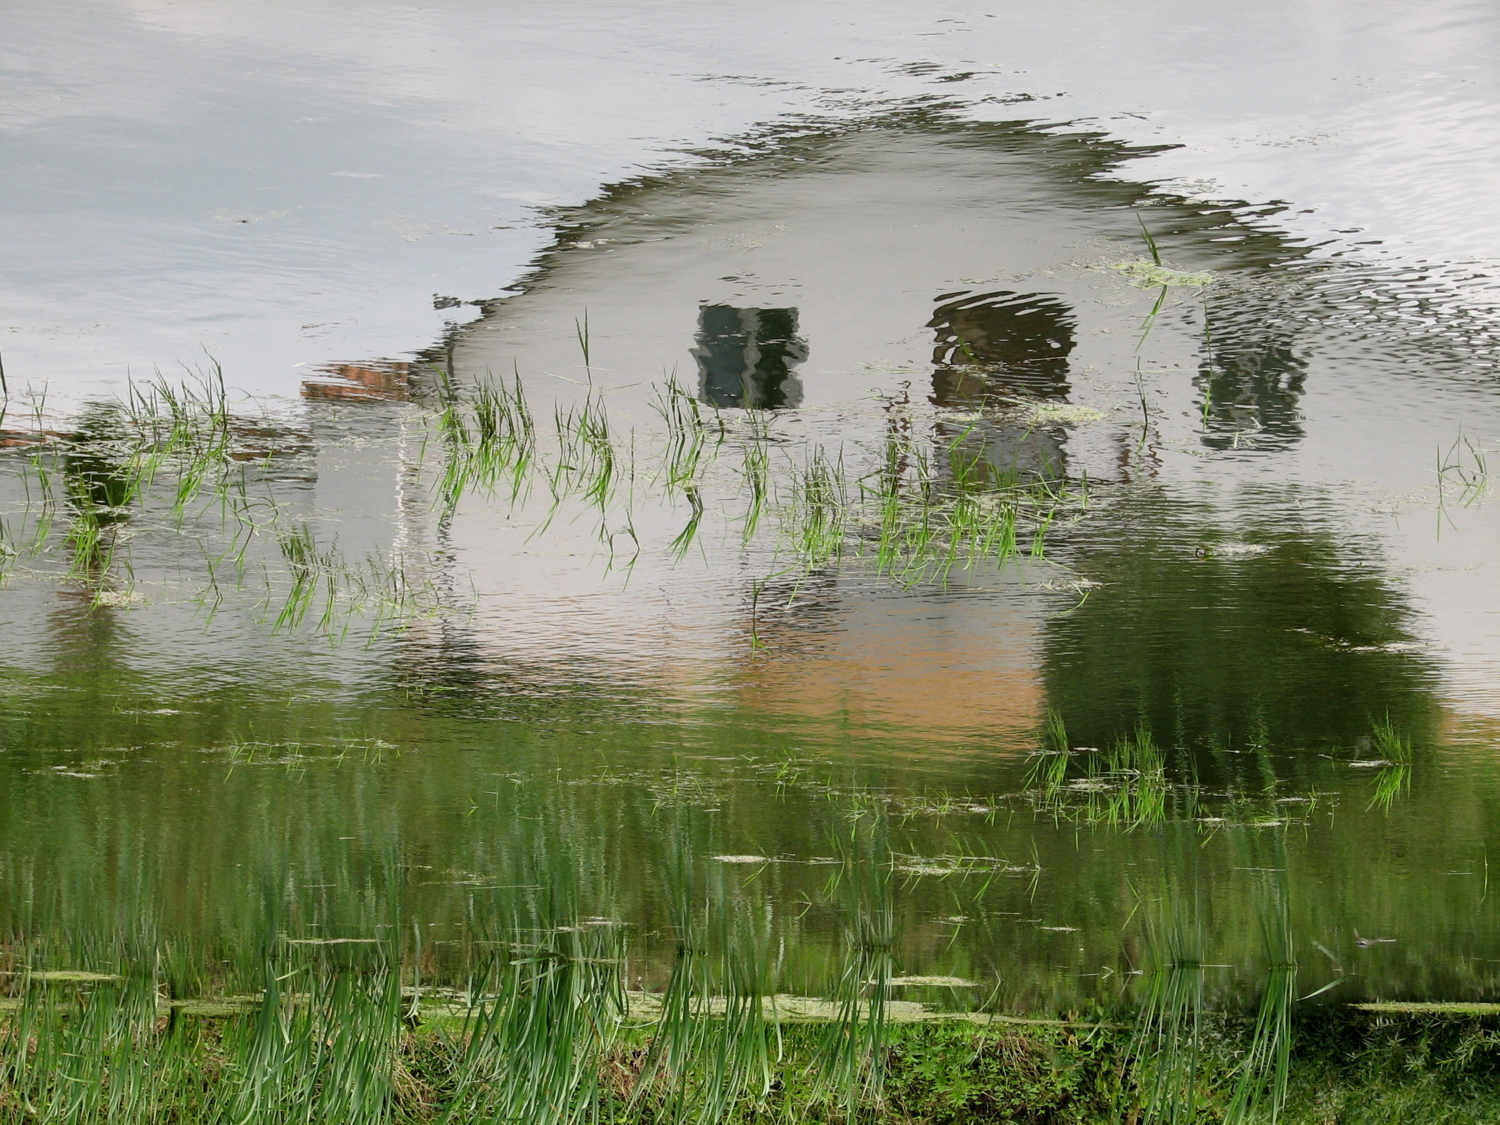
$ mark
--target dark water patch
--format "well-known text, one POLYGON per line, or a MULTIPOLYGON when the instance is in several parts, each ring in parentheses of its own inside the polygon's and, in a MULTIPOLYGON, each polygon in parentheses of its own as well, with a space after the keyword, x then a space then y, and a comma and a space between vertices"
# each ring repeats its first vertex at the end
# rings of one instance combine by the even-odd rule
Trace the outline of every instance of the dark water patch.
POLYGON ((1386 716, 1425 743, 1435 733, 1437 668, 1414 640, 1415 610, 1376 559, 1328 525, 1324 500, 1292 493, 1236 496, 1221 513, 1182 489, 1148 489, 1119 495, 1074 529, 1075 566, 1093 585, 1079 607, 1052 619, 1047 628, 1045 671, 1049 700, 1066 716, 1070 733, 1085 744, 1097 744, 1139 720, 1191 752, 1206 778, 1225 766, 1214 752, 1254 756, 1256 751, 1350 752, 1368 741, 1371 724, 1386 716))
POLYGON ((801 388, 794 375, 795 368, 807 358, 806 344, 797 333, 797 313, 795 309, 742 309, 725 306, 705 306, 699 310, 699 327, 694 354, 698 362, 700 401, 713 408, 772 409, 793 408, 801 404, 801 388))

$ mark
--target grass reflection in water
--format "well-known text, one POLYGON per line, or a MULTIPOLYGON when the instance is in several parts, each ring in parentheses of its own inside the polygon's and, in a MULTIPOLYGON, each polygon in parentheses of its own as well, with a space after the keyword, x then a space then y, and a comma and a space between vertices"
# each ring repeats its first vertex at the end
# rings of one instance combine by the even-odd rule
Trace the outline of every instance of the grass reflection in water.
MULTIPOLYGON (((591 389, 578 404, 556 406, 550 429, 538 425, 519 375, 460 389, 446 371, 432 372, 429 408, 412 417, 422 451, 407 469, 430 496, 432 517, 440 529, 467 496, 524 511, 538 486, 546 495, 532 536, 542 535, 555 520, 591 519, 609 567, 629 573, 643 546, 634 518, 640 506, 686 508, 688 517, 667 548, 679 560, 694 548, 709 513, 763 553, 770 576, 785 579, 855 562, 903 585, 943 581, 953 569, 1045 556, 1045 533, 1057 518, 1087 506, 1087 481, 1080 486, 996 469, 958 437, 919 437, 905 398, 887 404, 890 421, 870 464, 854 463, 855 452, 773 435, 768 418, 753 411, 707 416, 673 377, 655 395, 661 430, 616 432, 605 399, 591 389)), ((159 381, 132 390, 126 401, 94 403, 71 433, 34 432, 23 457, 11 456, 16 489, 0 531, 5 565, 44 580, 59 568, 102 606, 130 603, 162 549, 180 555, 185 541, 199 557, 192 580, 209 615, 229 596, 257 596, 273 629, 286 631, 312 621, 325 634, 378 632, 382 624, 452 610, 432 582, 438 563, 423 551, 369 552, 361 562, 347 559, 332 528, 291 515, 282 482, 308 452, 306 440, 286 426, 234 414, 218 370, 195 384, 159 381)))
POLYGON ((890 822, 868 801, 844 808, 817 899, 840 918, 840 952, 823 966, 824 999, 780 993, 786 944, 744 894, 747 865, 694 863, 695 839, 679 825, 664 889, 672 920, 659 985, 641 981, 640 940, 615 918, 578 912, 577 858, 540 840, 494 895, 471 897, 463 941, 431 940, 419 920, 402 914, 399 885, 335 891, 338 924, 302 921, 269 888, 261 923, 214 953, 155 934, 145 916, 100 915, 62 930, 11 932, 0 1009, 0 1119, 19 1121, 411 1121, 628 1122, 1033 1120, 1064 1122, 1321 1121, 1331 1098, 1345 1120, 1377 1120, 1389 1105, 1471 1121, 1494 1109, 1492 1013, 1385 1009, 1366 1015, 1299 1003, 1284 837, 1242 836, 1242 859, 1256 865, 1253 895, 1263 959, 1258 1002, 1242 1013, 1213 1006, 1207 982, 1229 966, 1212 962, 1195 831, 1185 824, 1158 840, 1167 860, 1157 886, 1136 888, 1146 957, 1111 1004, 1040 1018, 1017 1017, 981 1001, 973 1007, 892 998, 902 984, 934 997, 971 984, 958 978, 897 978, 890 822), (1396 1063, 1369 1063, 1400 1033, 1421 1035, 1423 1050, 1396 1063))

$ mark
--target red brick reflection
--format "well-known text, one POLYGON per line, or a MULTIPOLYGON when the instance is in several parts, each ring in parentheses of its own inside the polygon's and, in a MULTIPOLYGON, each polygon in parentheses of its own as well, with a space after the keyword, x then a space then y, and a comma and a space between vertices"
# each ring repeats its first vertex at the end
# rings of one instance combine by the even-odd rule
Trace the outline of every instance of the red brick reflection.
POLYGON ((407 401, 409 397, 411 364, 398 361, 375 361, 367 364, 331 364, 318 367, 319 377, 304 380, 300 391, 304 398, 326 401, 373 400, 407 401))

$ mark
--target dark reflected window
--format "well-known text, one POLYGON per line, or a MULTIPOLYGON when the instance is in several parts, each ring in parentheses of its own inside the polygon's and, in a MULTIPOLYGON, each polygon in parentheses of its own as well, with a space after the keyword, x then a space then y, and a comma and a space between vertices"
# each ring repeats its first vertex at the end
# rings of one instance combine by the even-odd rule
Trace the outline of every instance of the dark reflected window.
POLYGON ((1195 381, 1200 393, 1199 407, 1204 419, 1203 445, 1217 449, 1248 447, 1262 450, 1286 448, 1302 436, 1300 405, 1306 377, 1306 361, 1294 351, 1292 332, 1276 323, 1282 318, 1262 307, 1251 310, 1213 308, 1211 317, 1212 343, 1195 381))
POLYGON ((128 467, 110 453, 121 447, 126 433, 125 420, 120 409, 111 404, 92 403, 85 406, 79 417, 79 428, 71 437, 71 446, 62 463, 68 498, 74 509, 100 526, 112 525, 123 521, 128 515, 126 508, 132 494, 128 467))
MULTIPOLYGON (((1051 296, 1004 291, 981 293, 967 291, 942 295, 928 326, 934 330, 933 402, 939 406, 974 410, 1025 400, 1066 397, 1068 364, 1075 342, 1075 322, 1069 307, 1051 296)), ((945 437, 959 442, 951 456, 967 458, 966 474, 992 481, 1015 476, 1058 476, 1066 472, 1065 429, 985 419, 938 425, 945 437)))
POLYGON ((987 397, 1060 397, 1068 394, 1068 358, 1075 344, 1075 321, 1069 307, 1049 296, 1002 291, 983 293, 965 291, 942 295, 928 327, 934 329, 934 400, 940 405, 977 405, 987 397))
POLYGON ((700 308, 696 345, 693 349, 699 372, 699 399, 714 408, 772 409, 799 406, 802 399, 802 385, 792 372, 808 355, 807 345, 798 334, 797 309, 762 309, 712 305, 700 308))

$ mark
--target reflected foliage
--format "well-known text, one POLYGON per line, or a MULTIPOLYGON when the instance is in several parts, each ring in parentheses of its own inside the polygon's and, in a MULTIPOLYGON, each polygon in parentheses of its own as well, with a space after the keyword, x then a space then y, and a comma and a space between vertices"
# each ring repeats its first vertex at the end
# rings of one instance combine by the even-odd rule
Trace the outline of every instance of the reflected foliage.
POLYGON ((126 509, 139 490, 121 460, 129 436, 119 409, 112 404, 89 403, 81 410, 76 431, 70 435, 61 462, 62 475, 70 504, 80 516, 86 516, 101 526, 115 524, 128 517, 126 509), (113 449, 115 457, 108 456, 113 449))
POLYGON ((1205 359, 1194 382, 1200 394, 1199 407, 1203 417, 1203 445, 1213 449, 1251 448, 1280 450, 1292 444, 1303 435, 1299 406, 1306 378, 1307 362, 1299 349, 1296 330, 1259 301, 1247 301, 1239 294, 1232 300, 1222 300, 1208 306, 1209 330, 1205 359))
POLYGON ((985 293, 961 292, 942 295, 928 327, 934 330, 935 400, 944 405, 970 404, 976 407, 996 398, 1008 399, 1017 396, 1056 398, 1068 394, 1068 358, 1074 348, 1076 323, 1069 307, 1047 295, 997 291, 985 293))
MULTIPOLYGON (((1132 496, 1078 528, 1079 570, 1096 586, 1076 610, 1056 617, 1048 624, 1044 670, 1049 700, 1064 716, 1074 740, 1102 746, 1142 720, 1169 745, 1192 751, 1191 767, 1211 776, 1242 752, 1305 747, 1351 752, 1383 716, 1424 742, 1434 722, 1433 671, 1427 659, 1409 650, 1411 610, 1396 586, 1375 568, 1351 558, 1332 533, 1299 520, 1294 503, 1277 510, 1268 503, 1248 526, 1226 527, 1202 509, 1157 491, 1132 496)), ((1234 759, 1249 768, 1254 755, 1234 759)))

